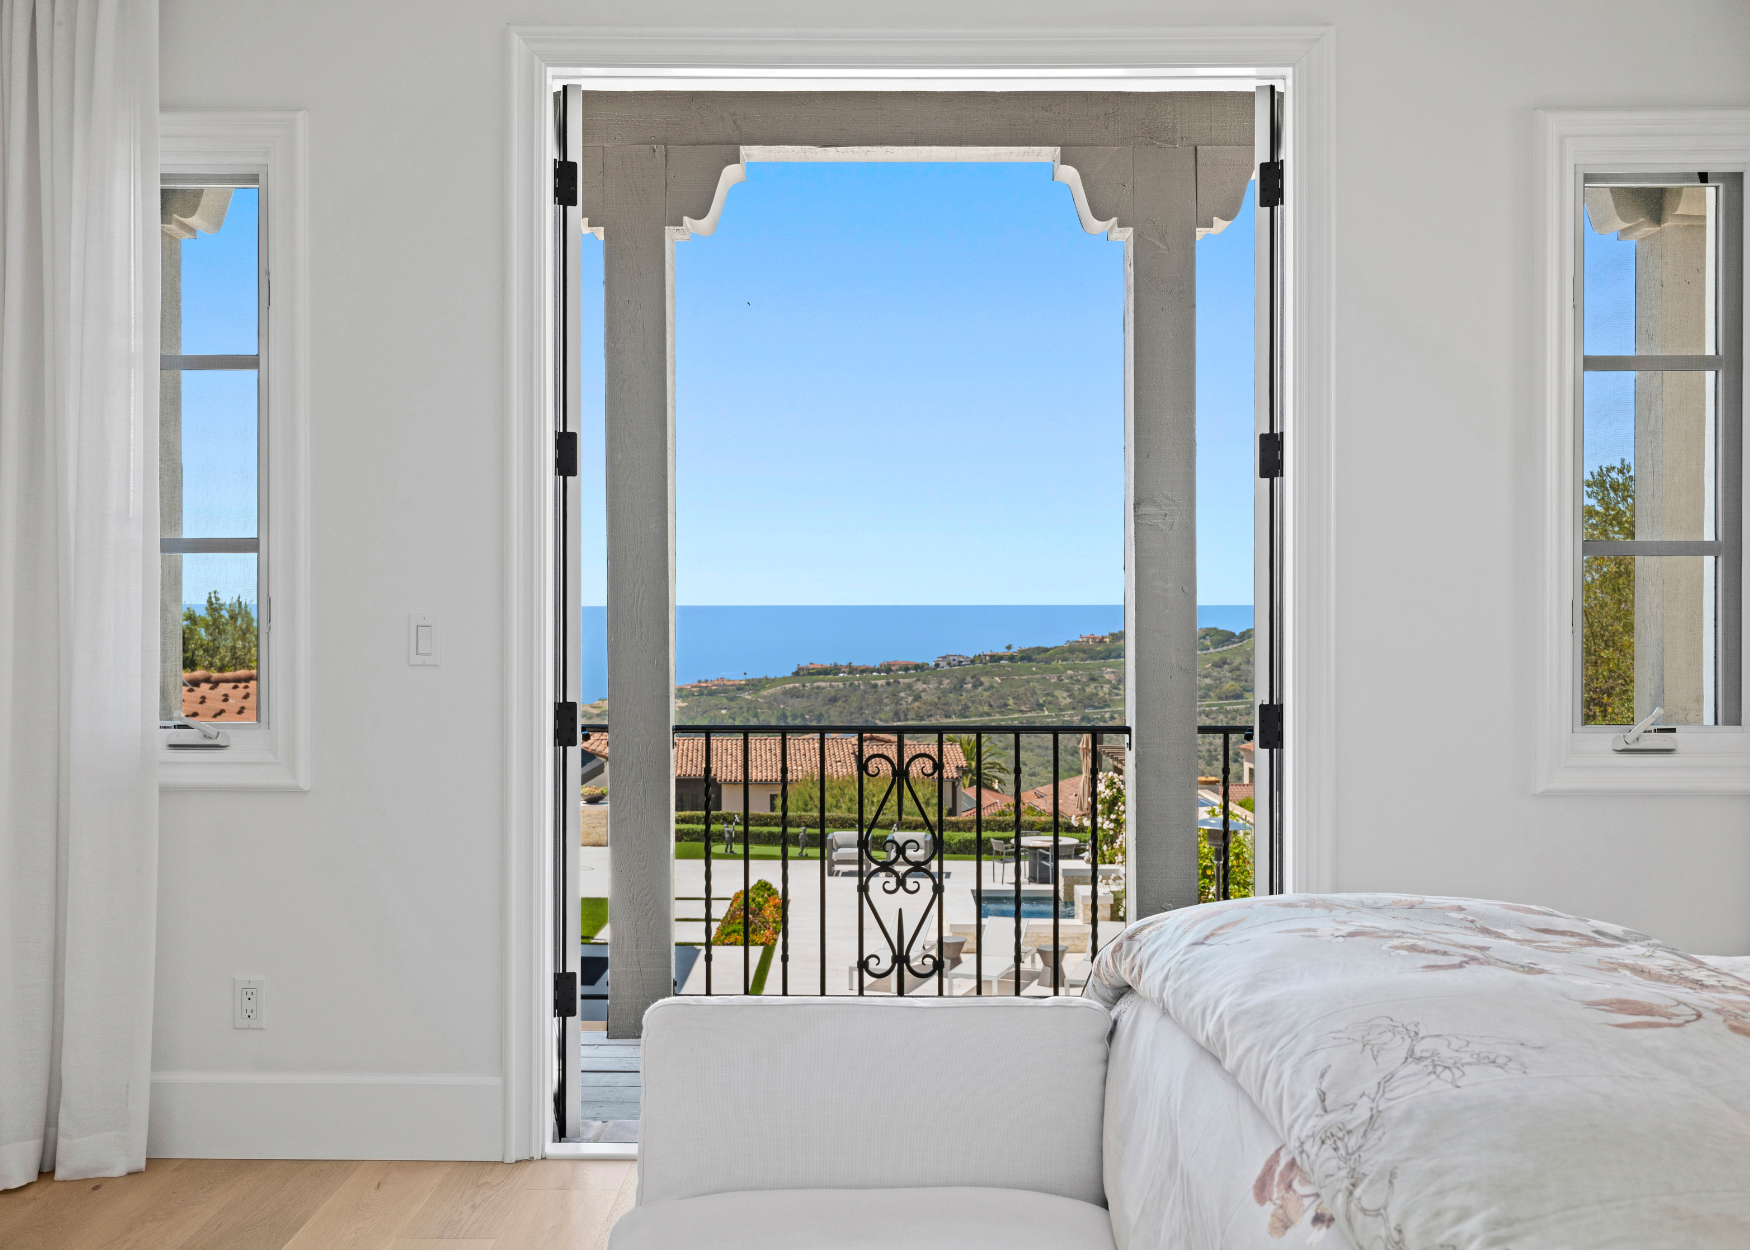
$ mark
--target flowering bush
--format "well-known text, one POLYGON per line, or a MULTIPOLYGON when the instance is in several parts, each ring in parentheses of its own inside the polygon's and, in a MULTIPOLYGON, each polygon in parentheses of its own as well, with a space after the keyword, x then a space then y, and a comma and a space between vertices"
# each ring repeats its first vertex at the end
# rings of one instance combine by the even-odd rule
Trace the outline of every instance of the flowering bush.
MULTIPOLYGON (((753 883, 750 891, 752 920, 746 941, 746 945, 768 945, 776 942, 784 926, 783 902, 780 893, 770 882, 760 880, 753 883)), ((744 906, 744 893, 738 890, 731 900, 729 908, 713 936, 712 945, 743 945, 744 906)))
MULTIPOLYGON (((1229 898, 1252 898, 1254 891, 1254 831, 1248 826, 1234 821, 1229 840, 1229 898)), ((1199 902, 1216 901, 1219 897, 1217 869, 1219 856, 1217 847, 1213 846, 1203 830, 1199 830, 1199 902)), ((1219 809, 1210 809, 1216 815, 1219 809)))

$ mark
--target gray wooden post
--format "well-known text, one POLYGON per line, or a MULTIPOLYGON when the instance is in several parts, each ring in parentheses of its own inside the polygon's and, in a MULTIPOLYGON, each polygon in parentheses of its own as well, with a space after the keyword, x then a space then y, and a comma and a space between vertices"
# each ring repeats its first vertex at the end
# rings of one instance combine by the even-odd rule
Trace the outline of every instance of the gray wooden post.
POLYGON ((1126 712, 1134 734, 1127 772, 1130 852, 1129 913, 1134 918, 1198 902, 1196 643, 1195 241, 1198 221, 1195 149, 1139 146, 1132 149, 1131 194, 1132 234, 1127 243, 1129 302, 1126 343, 1126 449, 1127 463, 1126 554, 1126 712))
POLYGON ((641 145, 601 149, 606 351, 607 649, 614 781, 610 902, 610 1038, 638 1037, 645 1008, 673 992, 673 705, 672 288, 665 221, 666 157, 662 147, 641 145))

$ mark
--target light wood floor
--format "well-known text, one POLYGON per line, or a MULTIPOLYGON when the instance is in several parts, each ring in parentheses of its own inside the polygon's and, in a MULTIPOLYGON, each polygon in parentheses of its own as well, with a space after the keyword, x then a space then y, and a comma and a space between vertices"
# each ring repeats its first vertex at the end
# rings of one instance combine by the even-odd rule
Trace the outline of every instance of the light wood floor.
POLYGON ((600 1250, 615 1219, 633 1203, 637 1175, 632 1162, 543 1160, 518 1163, 152 1160, 143 1173, 103 1180, 56 1182, 49 1178, 0 1194, 0 1250, 600 1250))

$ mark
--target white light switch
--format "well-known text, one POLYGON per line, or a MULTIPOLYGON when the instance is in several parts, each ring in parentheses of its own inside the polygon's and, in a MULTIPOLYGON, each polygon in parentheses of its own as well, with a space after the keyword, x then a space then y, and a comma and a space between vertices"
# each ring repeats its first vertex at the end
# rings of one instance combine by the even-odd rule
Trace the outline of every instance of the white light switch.
POLYGON ((439 661, 437 633, 437 624, 434 616, 425 614, 409 615, 408 660, 409 665, 437 665, 439 661))

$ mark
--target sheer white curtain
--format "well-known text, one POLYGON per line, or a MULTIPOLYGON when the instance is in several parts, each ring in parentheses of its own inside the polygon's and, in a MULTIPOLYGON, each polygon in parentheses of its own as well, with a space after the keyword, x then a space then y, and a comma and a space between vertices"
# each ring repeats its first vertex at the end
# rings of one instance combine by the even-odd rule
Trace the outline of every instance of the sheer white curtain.
POLYGON ((28 1183, 44 1168, 67 1180, 143 1169, 149 1092, 157 849, 156 730, 157 580, 156 419, 158 0, 0 0, 0 1189, 28 1183))

